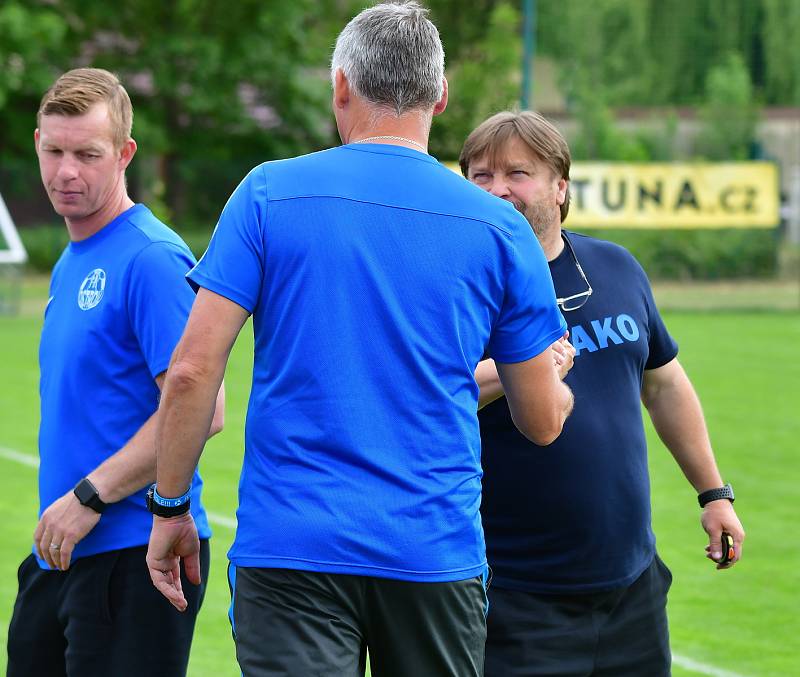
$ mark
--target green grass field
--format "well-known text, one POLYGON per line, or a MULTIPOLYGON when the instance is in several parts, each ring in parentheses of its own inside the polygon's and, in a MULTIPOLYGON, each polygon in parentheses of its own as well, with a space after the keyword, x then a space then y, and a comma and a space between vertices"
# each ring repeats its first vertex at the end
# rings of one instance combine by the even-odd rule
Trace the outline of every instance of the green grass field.
MULTIPOLYGON (((796 312, 667 312, 666 322, 681 345, 681 359, 700 393, 723 475, 737 489, 737 509, 748 533, 743 561, 731 571, 718 572, 703 556, 705 541, 694 493, 681 476, 676 465, 649 429, 654 521, 660 554, 675 573, 669 608, 676 675, 780 676, 800 674, 799 622, 796 609, 800 587, 800 553, 797 522, 800 495, 800 315, 796 312)), ((35 469, 15 457, 16 453, 35 458, 38 419, 37 370, 38 331, 47 282, 40 277, 27 280, 20 317, 0 317, 0 515, 0 626, 4 640, 16 590, 16 567, 29 550, 37 509, 35 469)), ((243 424, 252 366, 252 337, 249 323, 235 347, 227 373, 226 429, 209 443, 200 466, 206 481, 205 503, 214 516, 233 518, 243 442, 243 424)), ((191 677, 238 675, 226 613, 229 599, 225 573, 225 554, 233 535, 232 529, 217 525, 212 543, 213 559, 207 596, 198 624, 189 670, 191 677)))

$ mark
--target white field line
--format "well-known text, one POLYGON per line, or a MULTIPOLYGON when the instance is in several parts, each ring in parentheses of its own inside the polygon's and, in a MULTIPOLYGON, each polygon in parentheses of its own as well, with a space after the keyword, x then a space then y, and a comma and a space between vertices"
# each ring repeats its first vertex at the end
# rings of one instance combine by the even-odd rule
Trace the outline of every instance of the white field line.
POLYGON ((0 446, 0 457, 8 459, 29 467, 38 468, 39 464, 39 460, 38 457, 31 456, 6 447, 0 446))
MULTIPOLYGON (((38 457, 6 447, 0 445, 0 458, 4 458, 32 468, 38 468, 39 464, 38 457)), ((209 522, 216 526, 231 529, 235 529, 237 524, 236 520, 228 517, 211 512, 206 511, 209 522)))
MULTIPOLYGON (((228 529, 235 530, 237 526, 237 520, 229 517, 228 517, 206 510, 207 518, 212 525, 223 527, 228 529)), ((732 675, 729 677, 736 677, 732 675)))
POLYGON ((694 672, 712 677, 745 677, 742 674, 733 672, 700 662, 678 654, 673 653, 672 658, 673 664, 683 668, 694 672))
MULTIPOLYGON (((672 658, 674 664, 691 671, 711 677, 746 677, 743 675, 715 667, 678 654, 673 653, 672 658)), ((34 468, 38 467, 40 461, 37 457, 5 447, 0 446, 0 457, 34 468)), ((207 512, 209 521, 216 526, 232 529, 236 529, 236 520, 215 513, 207 512)))

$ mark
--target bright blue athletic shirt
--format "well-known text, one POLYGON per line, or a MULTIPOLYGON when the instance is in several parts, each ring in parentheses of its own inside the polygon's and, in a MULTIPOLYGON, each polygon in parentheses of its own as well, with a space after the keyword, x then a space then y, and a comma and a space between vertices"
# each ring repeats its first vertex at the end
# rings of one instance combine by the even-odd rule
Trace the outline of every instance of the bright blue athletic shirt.
POLYGON ((254 377, 247 418, 244 463, 240 482, 237 534, 229 555, 235 566, 296 569, 421 581, 452 581, 479 575, 485 570, 485 549, 479 514, 481 465, 474 370, 484 351, 505 362, 523 361, 540 353, 564 332, 544 257, 526 221, 510 205, 477 188, 424 153, 391 145, 353 144, 297 158, 262 164, 246 177, 226 204, 207 252, 189 276, 191 281, 231 300, 253 313, 255 340, 254 377))
MULTIPOLYGON (((53 270, 39 349, 41 413, 39 436, 40 465, 39 472, 40 513, 110 456, 117 452, 157 409, 159 393, 154 377, 165 371, 186 322, 194 296, 184 277, 195 259, 180 237, 155 218, 146 206, 137 203, 93 236, 68 245, 53 270)), ((111 550, 147 544, 153 519, 146 508, 144 489, 108 507, 95 527, 75 548, 73 559, 111 550)), ((211 535, 200 499, 202 481, 196 473, 192 490, 192 511, 202 539, 211 535)))
MULTIPOLYGON (((497 587, 547 593, 579 593, 613 589, 631 584, 652 561, 655 545, 651 522, 647 452, 640 400, 643 371, 665 365, 677 355, 677 345, 667 332, 656 307, 646 275, 632 255, 618 245, 573 233, 567 234, 594 292, 582 308, 564 313, 576 351, 574 365, 564 381, 573 389, 576 404, 559 437, 548 447, 535 446, 515 430, 504 398, 479 411, 485 473, 482 512, 489 560, 497 587)), ((550 265, 557 296, 564 297, 587 290, 567 247, 550 265)))

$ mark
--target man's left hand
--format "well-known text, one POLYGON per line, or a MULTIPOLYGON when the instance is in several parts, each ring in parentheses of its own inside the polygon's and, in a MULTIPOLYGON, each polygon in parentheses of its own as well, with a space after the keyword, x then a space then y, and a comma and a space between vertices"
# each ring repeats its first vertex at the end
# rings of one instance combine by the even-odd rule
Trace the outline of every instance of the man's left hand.
POLYGON ((69 568, 74 547, 93 529, 100 519, 100 514, 88 507, 82 505, 71 490, 50 505, 43 513, 34 532, 34 542, 38 556, 46 562, 50 568, 64 570, 69 568))
POLYGON ((731 502, 726 499, 722 499, 708 502, 702 511, 701 524, 709 536, 709 543, 706 547, 706 557, 718 563, 717 569, 726 569, 731 567, 741 558, 743 541, 745 537, 745 533, 741 523, 738 518, 731 502), (721 542, 722 532, 726 532, 732 536, 734 543, 734 557, 724 565, 719 563, 722 558, 722 551, 721 542))

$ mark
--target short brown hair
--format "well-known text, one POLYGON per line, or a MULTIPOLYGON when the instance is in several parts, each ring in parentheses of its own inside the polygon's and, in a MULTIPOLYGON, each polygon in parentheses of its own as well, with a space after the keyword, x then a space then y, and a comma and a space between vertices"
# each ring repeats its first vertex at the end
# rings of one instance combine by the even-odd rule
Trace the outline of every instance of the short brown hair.
POLYGON ((115 74, 103 69, 93 68, 77 68, 69 71, 60 76, 44 95, 37 113, 37 127, 42 116, 51 115, 77 116, 85 114, 93 105, 103 102, 107 104, 112 130, 112 139, 116 148, 120 148, 130 138, 133 118, 132 105, 128 94, 115 74))
MULTIPOLYGON (((567 142, 555 126, 538 113, 531 111, 512 112, 506 111, 495 114, 486 120, 470 133, 464 144, 459 159, 462 174, 467 178, 470 164, 480 157, 487 156, 493 166, 499 160, 508 142, 513 138, 517 138, 527 145, 538 158, 551 168, 555 175, 568 181, 571 162, 571 155, 567 142)), ((566 218, 569 208, 570 194, 567 188, 566 199, 560 207, 562 224, 566 218)))

